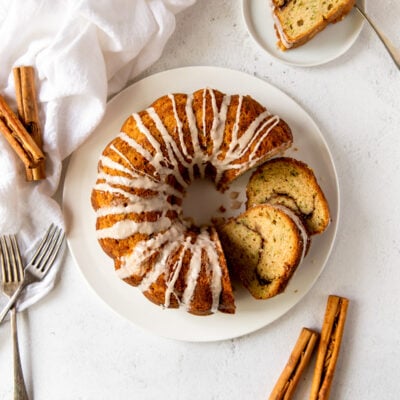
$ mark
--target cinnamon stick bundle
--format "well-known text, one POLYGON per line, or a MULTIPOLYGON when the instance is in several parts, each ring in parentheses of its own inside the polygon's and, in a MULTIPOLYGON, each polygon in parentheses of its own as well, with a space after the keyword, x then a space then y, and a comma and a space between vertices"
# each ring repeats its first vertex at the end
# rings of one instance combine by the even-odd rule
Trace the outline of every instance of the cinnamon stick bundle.
MULTIPOLYGON (((13 69, 17 104, 19 118, 27 131, 31 136, 39 148, 42 149, 42 133, 39 118, 36 90, 34 68, 30 66, 21 66, 13 69)), ((28 181, 33 181, 43 179, 46 177, 45 168, 45 157, 34 168, 26 168, 26 177, 28 181)))
POLYGON ((310 400, 327 400, 329 396, 341 344, 349 301, 347 298, 331 295, 328 298, 324 320, 322 328, 320 342, 318 347, 316 363, 313 378, 311 390, 310 400))
POLYGON ((307 328, 302 328, 300 334, 287 363, 270 395, 269 400, 290 400, 292 397, 302 374, 309 362, 315 346, 319 337, 319 333, 316 332, 307 328))
POLYGON ((23 162, 26 168, 31 169, 36 167, 45 157, 43 153, 32 137, 26 130, 22 123, 11 109, 3 97, 0 94, 0 131, 5 137, 11 146, 23 162))

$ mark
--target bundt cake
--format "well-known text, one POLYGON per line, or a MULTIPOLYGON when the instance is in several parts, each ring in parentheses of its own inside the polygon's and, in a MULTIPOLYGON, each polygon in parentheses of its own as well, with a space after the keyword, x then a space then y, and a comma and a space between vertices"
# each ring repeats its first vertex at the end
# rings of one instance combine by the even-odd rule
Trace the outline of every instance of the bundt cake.
POLYGON ((279 157, 270 160, 258 167, 249 180, 247 187, 247 207, 263 203, 276 204, 280 204, 289 208, 301 218, 309 234, 312 235, 323 232, 328 226, 330 222, 330 215, 329 206, 324 194, 311 168, 303 162, 289 157, 279 157))
POLYGON ((324 29, 328 24, 337 22, 344 18, 351 10, 355 4, 355 0, 272 0, 273 13, 273 17, 275 25, 275 29, 278 39, 278 47, 283 50, 298 47, 304 44, 313 38, 316 34, 324 29))
POLYGON ((98 177, 91 196, 92 205, 97 215, 96 225, 97 237, 102 248, 114 261, 117 274, 126 282, 141 289, 146 297, 157 305, 173 308, 183 305, 191 314, 206 315, 218 310, 233 314, 235 307, 231 285, 224 255, 214 227, 197 227, 183 218, 182 203, 187 188, 194 179, 207 177, 212 180, 220 191, 224 191, 236 177, 288 148, 292 143, 291 130, 285 122, 249 96, 237 95, 228 95, 206 87, 191 94, 168 94, 158 99, 147 109, 129 116, 123 125, 119 134, 104 150, 98 163, 98 177))
POLYGON ((300 219, 290 210, 283 206, 277 205, 264 204, 252 207, 236 218, 232 218, 224 225, 219 230, 221 241, 229 266, 255 299, 265 299, 275 296, 284 291, 291 277, 304 257, 307 245, 308 235, 300 219))

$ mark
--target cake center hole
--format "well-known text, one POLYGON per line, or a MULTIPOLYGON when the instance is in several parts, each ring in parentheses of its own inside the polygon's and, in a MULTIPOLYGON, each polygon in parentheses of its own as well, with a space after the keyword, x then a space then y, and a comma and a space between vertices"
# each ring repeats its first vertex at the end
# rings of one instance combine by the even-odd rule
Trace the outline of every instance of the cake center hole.
POLYGON ((183 203, 183 214, 184 218, 187 218, 197 226, 212 224, 212 218, 220 218, 224 216, 226 200, 226 195, 217 191, 214 183, 206 179, 195 179, 188 188, 183 203))

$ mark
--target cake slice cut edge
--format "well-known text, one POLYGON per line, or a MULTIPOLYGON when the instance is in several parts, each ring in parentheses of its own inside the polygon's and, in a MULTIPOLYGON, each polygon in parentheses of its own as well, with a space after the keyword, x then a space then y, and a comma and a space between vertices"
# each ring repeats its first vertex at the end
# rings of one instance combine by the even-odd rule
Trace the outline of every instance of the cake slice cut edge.
POLYGON ((309 235, 319 234, 325 231, 331 223, 331 216, 328 202, 322 189, 318 182, 313 170, 305 163, 299 160, 289 157, 277 157, 265 163, 256 170, 251 176, 246 189, 247 201, 247 207, 265 203, 274 204, 279 204, 289 208, 302 219, 309 235))
POLYGON ((308 237, 300 219, 283 206, 275 206, 267 204, 251 207, 239 216, 228 220, 226 224, 219 228, 221 240, 230 270, 234 273, 255 299, 267 299, 284 292, 291 278, 304 257, 307 245, 308 237))

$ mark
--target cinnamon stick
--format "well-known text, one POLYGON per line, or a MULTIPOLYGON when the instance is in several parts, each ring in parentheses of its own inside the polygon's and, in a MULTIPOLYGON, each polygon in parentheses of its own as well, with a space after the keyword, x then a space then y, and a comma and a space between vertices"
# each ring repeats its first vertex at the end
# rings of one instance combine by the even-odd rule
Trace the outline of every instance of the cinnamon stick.
POLYGON ((43 153, 34 140, 26 130, 21 122, 9 106, 3 97, 0 94, 0 131, 5 137, 11 146, 23 162, 26 168, 35 168, 45 157, 43 153))
POLYGON ((292 397, 302 374, 308 364, 320 334, 307 328, 302 328, 301 332, 288 360, 288 361, 277 382, 268 400, 290 400, 292 397))
POLYGON ((321 337, 317 353, 317 358, 313 378, 311 390, 310 400, 327 400, 329 396, 341 344, 349 301, 348 299, 338 296, 330 295, 327 302, 326 310, 321 333, 321 337))
MULTIPOLYGON (((17 104, 19 118, 27 131, 31 136, 40 149, 42 149, 42 133, 40 124, 36 91, 34 67, 29 66, 21 66, 13 69, 17 104)), ((45 158, 36 167, 30 168, 26 168, 26 177, 28 181, 32 181, 36 180, 45 179, 46 175, 45 170, 45 158)))

